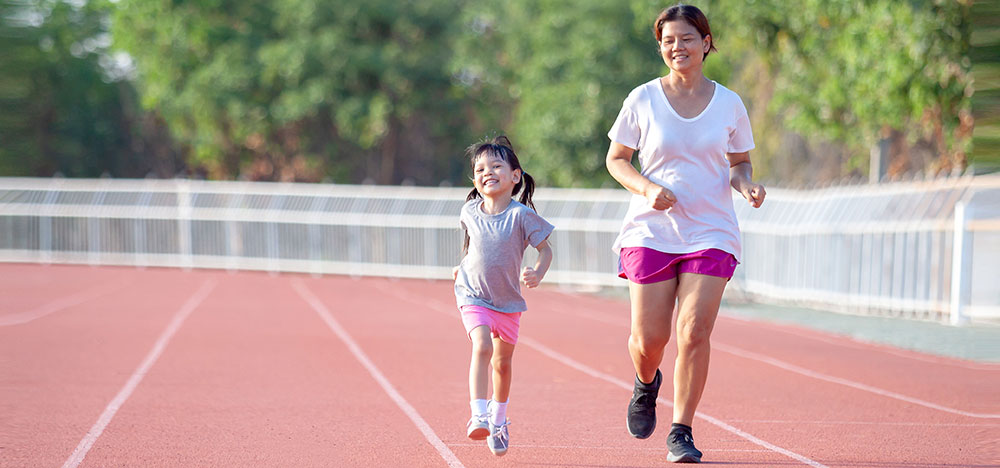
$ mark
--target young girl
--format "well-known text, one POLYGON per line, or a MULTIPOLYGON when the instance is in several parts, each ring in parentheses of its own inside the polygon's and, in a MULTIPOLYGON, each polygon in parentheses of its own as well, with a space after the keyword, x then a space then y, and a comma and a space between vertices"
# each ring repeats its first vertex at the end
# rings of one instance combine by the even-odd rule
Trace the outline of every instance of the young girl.
POLYGON ((518 334, 520 315, 527 307, 520 293, 518 275, 524 251, 529 244, 538 250, 538 258, 534 267, 525 267, 520 273, 520 280, 529 288, 535 288, 547 272, 552 260, 552 251, 546 240, 554 228, 536 213, 531 200, 535 182, 521 167, 508 138, 500 136, 489 141, 471 146, 467 151, 473 171, 474 187, 461 211, 461 225, 465 233, 464 258, 454 270, 455 292, 463 323, 472 342, 472 354, 469 377, 472 416, 467 425, 467 437, 476 440, 486 439, 489 449, 497 456, 506 454, 509 438, 506 415, 511 379, 511 361, 518 334), (490 367, 493 375, 493 399, 488 400, 488 380, 490 367), (520 203, 511 198, 520 192, 520 203))

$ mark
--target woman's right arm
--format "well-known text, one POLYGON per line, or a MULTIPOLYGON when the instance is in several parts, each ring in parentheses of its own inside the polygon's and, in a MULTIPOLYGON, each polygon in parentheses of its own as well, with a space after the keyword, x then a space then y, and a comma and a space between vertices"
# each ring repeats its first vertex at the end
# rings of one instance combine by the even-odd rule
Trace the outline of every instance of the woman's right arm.
POLYGON ((658 210, 664 210, 670 208, 678 200, 670 190, 651 181, 639 173, 631 163, 635 150, 616 142, 612 142, 606 157, 606 165, 609 172, 615 180, 632 193, 644 196, 652 208, 658 210))

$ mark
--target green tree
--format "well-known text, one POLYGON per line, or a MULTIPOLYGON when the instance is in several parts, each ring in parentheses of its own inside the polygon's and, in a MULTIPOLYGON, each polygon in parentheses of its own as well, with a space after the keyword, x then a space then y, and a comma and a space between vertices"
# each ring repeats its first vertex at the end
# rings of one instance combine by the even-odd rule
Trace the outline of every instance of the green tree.
POLYGON ((903 140, 894 163, 898 170, 962 170, 965 166, 965 154, 969 148, 972 123, 970 109, 971 81, 968 56, 970 31, 969 1, 929 0, 902 2, 891 0, 803 0, 792 10, 779 0, 732 3, 714 0, 707 2, 713 20, 727 36, 736 38, 734 50, 744 57, 756 57, 771 88, 758 95, 768 107, 768 118, 781 122, 780 126, 818 140, 836 142, 849 154, 845 171, 866 167, 870 148, 883 138, 896 135, 903 140), (906 161, 907 148, 919 143, 929 147, 938 157, 921 169, 906 161))
POLYGON ((145 107, 159 109, 177 136, 190 145, 195 163, 206 167, 214 178, 226 178, 242 174, 255 179, 282 180, 313 180, 326 176, 341 182, 356 182, 366 177, 379 183, 398 183, 408 178, 421 183, 434 183, 451 177, 451 160, 468 138, 463 121, 463 102, 455 97, 446 65, 451 28, 458 11, 454 1, 343 0, 334 4, 317 0, 251 1, 212 0, 208 1, 129 0, 121 2, 114 26, 115 42, 135 57, 145 107))
POLYGON ((68 176, 96 177, 106 173, 116 176, 140 177, 151 171, 172 175, 176 161, 169 151, 150 152, 162 158, 140 158, 136 156, 147 146, 143 134, 156 135, 155 119, 136 113, 135 92, 109 54, 110 37, 107 30, 107 20, 112 4, 102 0, 91 1, 78 5, 56 0, 14 1, 0 1, 0 148, 0 174, 15 176, 48 176, 58 172, 68 176))
MULTIPOLYGON (((866 171, 870 148, 887 135, 894 139, 894 171, 921 170, 933 172, 963 168, 971 128, 969 59, 969 1, 941 0, 898 2, 894 0, 804 0, 793 7, 779 0, 740 2, 702 0, 693 2, 708 14, 719 51, 706 61, 705 75, 737 91, 749 108, 758 146, 753 156, 760 176, 810 181, 866 171), (932 155, 927 161, 917 161, 920 152, 932 155), (817 173, 816 166, 829 166, 827 172, 817 173)), ((608 182, 602 163, 607 146, 606 134, 625 95, 635 86, 666 72, 651 35, 652 20, 667 5, 651 0, 633 0, 625 4, 586 0, 570 3, 541 0, 513 0, 500 5, 484 1, 474 2, 464 19, 469 39, 455 57, 465 88, 485 97, 494 110, 483 113, 495 126, 509 128, 514 140, 525 152, 526 166, 548 185, 601 185, 608 182)))
POLYGON ((972 30, 970 56, 973 64, 972 71, 975 81, 975 93, 972 98, 973 112, 975 123, 973 138, 973 152, 970 158, 970 164, 976 166, 976 171, 984 173, 1000 171, 1000 2, 978 0, 972 6, 972 30))
POLYGON ((633 12, 620 4, 598 0, 582 0, 569 3, 551 0, 514 0, 502 3, 482 1, 466 12, 467 41, 456 56, 458 73, 473 92, 484 97, 493 109, 504 109, 482 114, 496 122, 495 127, 507 128, 527 170, 537 176, 540 184, 559 186, 596 186, 612 182, 604 168, 604 158, 608 145, 606 134, 628 92, 659 72, 654 41, 648 32, 637 29, 633 12))

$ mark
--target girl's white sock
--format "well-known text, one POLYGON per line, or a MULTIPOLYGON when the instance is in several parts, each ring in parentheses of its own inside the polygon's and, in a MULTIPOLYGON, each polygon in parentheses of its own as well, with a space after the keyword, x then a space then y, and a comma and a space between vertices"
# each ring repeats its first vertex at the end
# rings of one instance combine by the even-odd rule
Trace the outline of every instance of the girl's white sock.
POLYGON ((489 413, 490 423, 496 426, 503 424, 506 420, 506 413, 508 402, 501 403, 491 399, 489 402, 489 413))
POLYGON ((472 414, 474 416, 486 415, 488 412, 488 406, 489 400, 485 399, 475 399, 470 401, 470 405, 472 414))

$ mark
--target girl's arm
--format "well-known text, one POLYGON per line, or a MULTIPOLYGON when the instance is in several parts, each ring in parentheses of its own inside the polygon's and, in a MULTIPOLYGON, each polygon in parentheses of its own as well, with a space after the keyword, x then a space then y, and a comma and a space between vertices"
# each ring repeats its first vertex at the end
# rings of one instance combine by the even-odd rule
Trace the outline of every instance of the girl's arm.
POLYGON ((529 288, 537 287, 549 268, 553 257, 553 253, 551 248, 546 239, 536 246, 538 253, 538 258, 534 267, 525 267, 522 272, 522 282, 529 288))
POLYGON ((748 152, 740 153, 727 153, 726 156, 730 164, 730 176, 731 186, 742 194, 754 208, 759 208, 763 202, 766 195, 766 192, 763 186, 752 182, 752 167, 748 152))
POLYGON ((664 210, 669 208, 678 200, 670 190, 655 183, 640 174, 631 163, 632 157, 635 150, 616 142, 612 142, 606 157, 606 165, 610 174, 624 187, 635 194, 644 196, 652 208, 658 210, 664 210))

